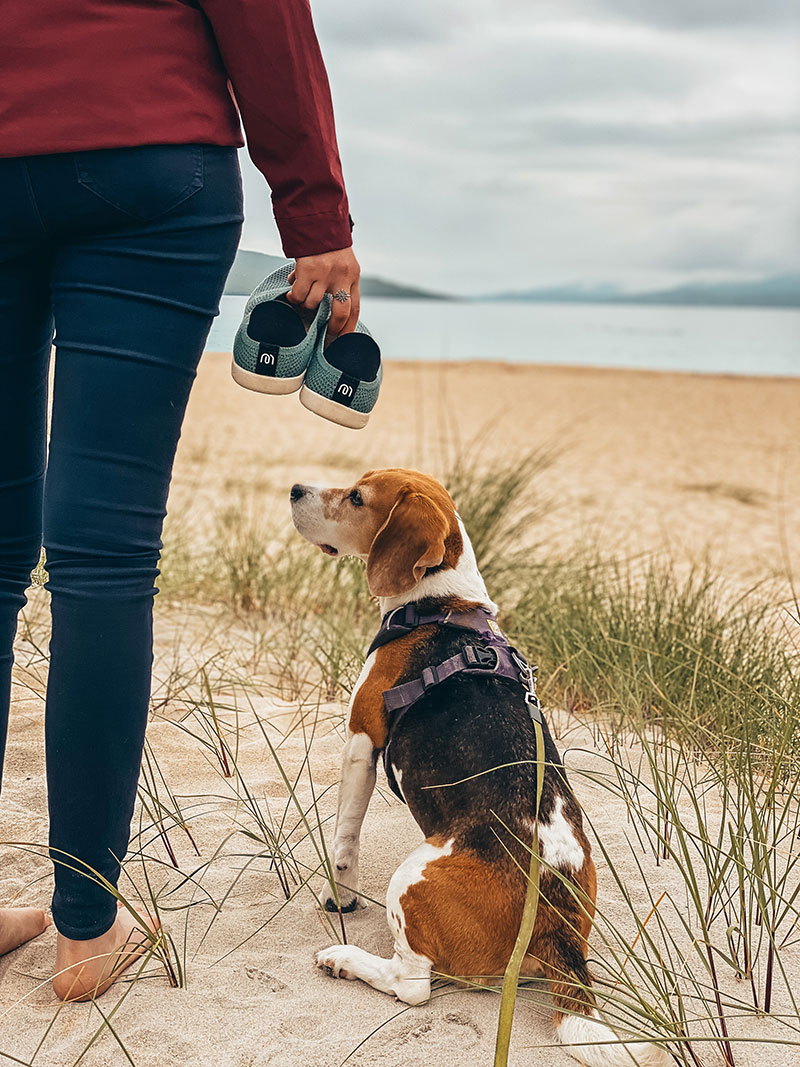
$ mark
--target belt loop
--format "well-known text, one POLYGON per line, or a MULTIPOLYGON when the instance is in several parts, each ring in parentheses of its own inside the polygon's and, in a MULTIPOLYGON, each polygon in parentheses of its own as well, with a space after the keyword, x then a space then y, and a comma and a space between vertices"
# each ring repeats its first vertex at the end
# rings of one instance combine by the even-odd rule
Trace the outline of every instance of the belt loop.
POLYGON ((422 673, 422 681, 425 690, 439 683, 438 672, 436 666, 427 666, 422 673))

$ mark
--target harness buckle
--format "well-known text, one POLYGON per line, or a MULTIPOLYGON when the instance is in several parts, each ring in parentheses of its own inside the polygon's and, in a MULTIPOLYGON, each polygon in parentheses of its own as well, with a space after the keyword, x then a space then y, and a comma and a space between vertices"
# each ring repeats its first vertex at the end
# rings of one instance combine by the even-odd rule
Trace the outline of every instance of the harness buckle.
POLYGON ((476 667, 492 671, 496 671, 500 665, 500 658, 498 650, 495 646, 477 645, 466 646, 464 650, 466 660, 470 668, 476 667))
POLYGON ((388 612, 382 623, 381 630, 388 630, 395 626, 406 628, 412 627, 414 622, 413 617, 409 618, 409 608, 413 609, 413 604, 402 604, 388 612))

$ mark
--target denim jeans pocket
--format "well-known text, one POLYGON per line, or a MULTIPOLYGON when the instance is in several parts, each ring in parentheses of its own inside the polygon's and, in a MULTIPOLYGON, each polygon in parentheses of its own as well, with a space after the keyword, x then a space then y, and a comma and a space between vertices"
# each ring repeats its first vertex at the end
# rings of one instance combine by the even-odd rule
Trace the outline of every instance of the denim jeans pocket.
POLYGON ((97 197, 126 215, 142 221, 150 221, 172 210, 204 187, 204 153, 202 144, 150 145, 78 152, 73 155, 78 182, 97 197))

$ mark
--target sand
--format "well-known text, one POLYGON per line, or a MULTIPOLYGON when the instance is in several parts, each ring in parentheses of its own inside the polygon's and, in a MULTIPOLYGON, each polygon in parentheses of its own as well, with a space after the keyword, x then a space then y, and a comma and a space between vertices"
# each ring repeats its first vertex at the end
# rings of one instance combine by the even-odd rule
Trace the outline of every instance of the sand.
MULTIPOLYGON (((482 436, 482 457, 514 456, 532 447, 557 447, 560 453, 541 480, 552 505, 543 533, 565 547, 589 531, 607 549, 624 553, 670 548, 684 559, 700 558, 709 548, 728 576, 743 585, 783 575, 786 556, 798 561, 800 545, 800 382, 520 366, 395 364, 389 367, 381 405, 367 430, 358 434, 333 427, 299 408, 296 398, 265 398, 244 392, 228 381, 228 356, 213 353, 203 360, 180 448, 171 507, 174 514, 202 515, 223 500, 262 500, 266 512, 281 508, 293 480, 345 483, 367 466, 412 465, 439 473, 456 448, 482 436)), ((185 989, 172 989, 155 961, 136 984, 127 985, 112 1024, 126 1050, 105 1030, 80 1062, 98 1067, 206 1064, 222 1067, 336 1067, 340 1064, 470 1067, 491 1063, 498 1000, 491 994, 446 987, 427 1005, 410 1010, 360 983, 336 982, 313 967, 313 952, 332 940, 308 887, 285 906, 275 873, 261 860, 240 873, 257 847, 241 830, 253 832, 253 816, 222 779, 209 749, 183 731, 167 704, 154 715, 148 738, 172 790, 191 819, 200 857, 179 829, 169 834, 181 869, 201 884, 181 884, 160 841, 144 834, 151 878, 174 891, 162 897, 168 924, 185 964, 185 989), (227 896, 217 918, 209 901, 227 896)), ((58 1009, 47 982, 55 938, 52 930, 0 962, 0 1064, 32 1061, 46 1067, 75 1063, 104 1019, 91 1005, 58 1009)), ((26 668, 16 686, 0 816, 3 841, 46 840, 40 687, 45 667, 26 648, 26 668)), ((280 821, 287 794, 255 720, 270 721, 269 734, 287 771, 301 769, 305 748, 296 708, 265 695, 239 718, 239 765, 253 795, 280 821)), ((584 773, 602 767, 602 745, 590 731, 550 710, 577 793, 604 843, 647 910, 624 807, 584 773)), ((420 840, 419 830, 381 778, 364 826, 362 862, 365 893, 381 901, 392 870, 420 840)), ((323 820, 334 812, 343 708, 331 705, 305 712, 307 728, 316 723, 309 767, 323 820)), ((512 1047, 512 1064, 557 1067, 573 1062, 562 1050, 544 1047, 552 1040, 547 997, 530 995, 518 1007, 512 1047)), ((47 864, 36 854, 0 845, 0 900, 46 904, 50 893, 47 864)), ((737 1065, 800 1064, 800 1050, 769 1045, 775 1024, 751 1019, 738 1025, 755 1043, 736 1047, 737 1065)), ((384 954, 390 945, 381 907, 375 904, 345 919, 348 940, 384 954)), ((651 893, 678 889, 674 870, 639 853, 651 893)), ((158 609, 157 628, 161 661, 173 643, 177 609, 166 604, 158 609)), ((624 921, 611 876, 598 855, 600 898, 624 921)), ((215 618, 197 608, 197 648, 214 641, 215 618)), ((313 848, 297 834, 298 870, 315 863, 313 848)), ((800 974, 800 945, 783 954, 793 983, 800 974)), ((313 797, 305 772, 298 793, 307 805, 313 797)), ((119 996, 111 992, 98 1005, 108 1016, 119 996)), ((711 1044, 701 1051, 706 1064, 720 1062, 711 1044)), ((780 986, 775 1005, 788 1011, 780 986)), ((592 955, 604 953, 596 938, 592 955)))
POLYGON ((254 489, 267 500, 274 494, 281 508, 288 485, 297 480, 342 484, 368 467, 404 465, 442 474, 457 451, 474 451, 477 439, 481 458, 514 457, 538 447, 561 453, 541 482, 552 512, 544 534, 565 541, 593 532, 608 547, 649 551, 670 543, 686 554, 702 554, 710 547, 728 574, 753 582, 784 571, 784 538, 796 565, 800 546, 800 379, 772 379, 517 365, 396 363, 389 366, 381 402, 364 431, 346 431, 307 413, 293 397, 268 399, 228 385, 228 356, 207 355, 192 398, 176 471, 174 501, 220 499, 220 494, 254 489))

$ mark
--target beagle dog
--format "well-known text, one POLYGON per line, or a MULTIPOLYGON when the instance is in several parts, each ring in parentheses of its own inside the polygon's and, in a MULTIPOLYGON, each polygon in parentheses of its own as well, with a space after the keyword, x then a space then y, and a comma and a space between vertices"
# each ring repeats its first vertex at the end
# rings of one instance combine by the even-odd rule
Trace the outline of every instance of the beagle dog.
MULTIPOLYGON (((316 954, 317 964, 335 977, 362 981, 413 1006, 430 999, 432 972, 495 986, 507 966, 521 922, 535 806, 536 745, 527 688, 508 672, 494 670, 494 655, 466 656, 466 649, 505 644, 470 542, 450 495, 437 480, 410 469, 370 470, 351 487, 340 489, 295 485, 291 491, 292 520, 300 534, 330 556, 356 556, 365 561, 369 590, 379 601, 385 620, 352 694, 340 784, 333 851, 338 893, 326 888, 320 902, 329 911, 351 911, 359 905, 359 837, 375 782, 377 760, 390 744, 386 770, 426 838, 394 871, 387 892, 387 917, 395 948, 389 960, 350 945, 334 945, 316 954)), ((541 858, 541 894, 535 927, 522 974, 546 978, 555 1004, 554 1022, 558 1038, 589 1066, 662 1067, 672 1061, 662 1048, 636 1038, 622 1043, 597 1014, 586 957, 596 894, 595 869, 580 810, 545 723, 545 772, 537 825, 541 858)))

